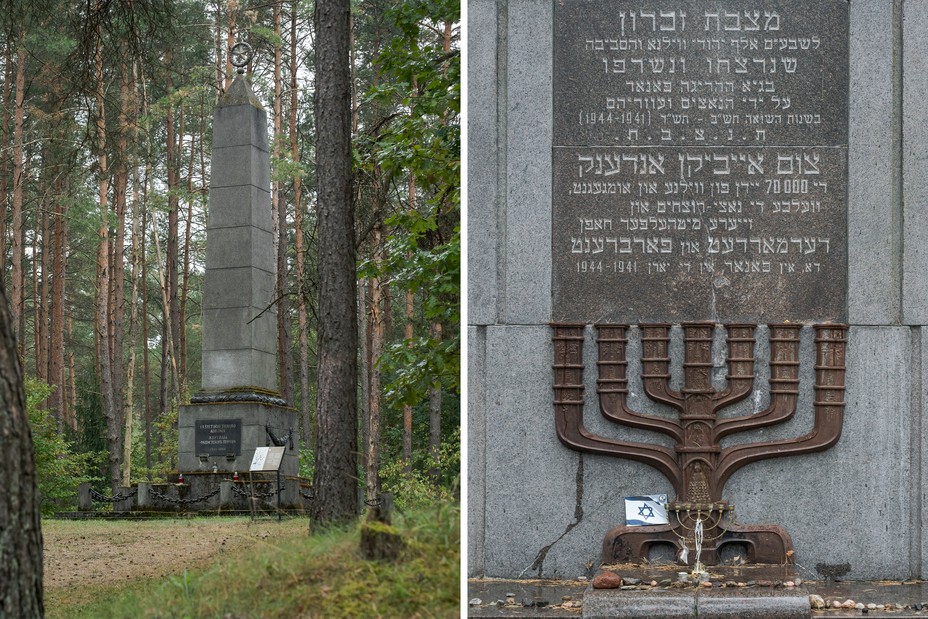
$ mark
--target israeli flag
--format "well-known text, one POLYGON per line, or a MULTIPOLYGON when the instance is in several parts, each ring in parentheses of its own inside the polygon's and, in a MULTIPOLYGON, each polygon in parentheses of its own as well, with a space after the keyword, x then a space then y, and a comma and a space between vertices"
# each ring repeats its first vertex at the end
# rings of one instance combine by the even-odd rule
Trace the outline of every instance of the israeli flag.
POLYGON ((667 512, 667 495, 661 494, 659 495, 649 495, 625 497, 626 525, 631 526, 661 525, 669 523, 667 512))

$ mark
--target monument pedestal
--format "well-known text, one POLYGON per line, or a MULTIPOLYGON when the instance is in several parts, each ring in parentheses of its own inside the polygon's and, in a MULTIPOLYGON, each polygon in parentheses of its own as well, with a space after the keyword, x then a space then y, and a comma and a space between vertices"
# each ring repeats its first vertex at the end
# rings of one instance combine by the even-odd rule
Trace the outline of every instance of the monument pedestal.
POLYGON ((806 619, 812 616, 807 592, 801 587, 786 589, 702 589, 698 588, 661 590, 657 589, 647 591, 597 590, 589 586, 583 596, 582 619, 689 619, 693 618, 744 619, 806 619))
POLYGON ((212 472, 215 466, 217 471, 230 473, 238 471, 241 476, 248 471, 256 448, 282 443, 286 450, 280 469, 281 476, 297 476, 299 472, 298 431, 297 411, 287 407, 256 402, 216 402, 186 405, 179 407, 178 422, 178 464, 180 472, 212 472))

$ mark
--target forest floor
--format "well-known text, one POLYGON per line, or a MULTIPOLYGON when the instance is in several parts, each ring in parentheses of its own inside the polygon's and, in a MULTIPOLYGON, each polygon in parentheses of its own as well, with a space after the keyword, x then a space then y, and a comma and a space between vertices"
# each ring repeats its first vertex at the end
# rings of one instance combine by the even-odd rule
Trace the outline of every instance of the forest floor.
POLYGON ((360 522, 310 532, 307 518, 293 518, 282 522, 235 517, 130 521, 123 520, 43 521, 45 568, 45 606, 47 619, 123 619, 191 617, 225 619, 354 619, 361 617, 440 619, 460 616, 460 510, 458 505, 441 503, 395 514, 392 530, 402 538, 402 551, 394 561, 366 560, 360 554, 360 522))
POLYGON ((277 539, 307 533, 307 520, 303 518, 282 521, 253 521, 249 518, 228 518, 172 519, 143 521, 89 520, 43 520, 44 558, 44 580, 47 609, 50 617, 59 616, 57 611, 64 606, 79 605, 93 600, 103 591, 109 591, 143 580, 158 579, 205 567, 226 555, 239 554, 252 547, 272 543, 277 539))

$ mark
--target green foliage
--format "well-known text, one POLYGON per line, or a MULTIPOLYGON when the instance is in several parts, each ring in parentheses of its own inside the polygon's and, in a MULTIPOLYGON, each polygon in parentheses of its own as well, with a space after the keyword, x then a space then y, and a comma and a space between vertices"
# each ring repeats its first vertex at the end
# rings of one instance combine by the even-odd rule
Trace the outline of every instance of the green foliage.
POLYGON ((448 440, 442 442, 440 449, 435 454, 429 453, 421 454, 419 463, 414 463, 412 469, 407 472, 401 459, 396 460, 383 466, 380 470, 383 490, 393 494, 396 506, 402 510, 421 508, 428 505, 453 503, 460 484, 460 430, 458 426, 448 440))
POLYGON ((314 452, 307 448, 299 448, 299 476, 305 479, 314 479, 315 456, 314 452))
POLYGON ((434 384, 456 392, 460 381, 460 240, 459 212, 460 192, 460 59, 455 36, 447 53, 443 35, 446 24, 454 24, 459 18, 459 3, 455 0, 408 0, 387 11, 384 19, 394 33, 376 58, 382 79, 366 92, 365 103, 393 112, 381 120, 375 119, 370 130, 358 138, 356 156, 360 172, 373 175, 379 173, 390 179, 409 175, 414 178, 418 196, 414 207, 399 208, 384 220, 388 230, 383 254, 360 263, 359 275, 380 278, 396 287, 413 291, 420 300, 423 318, 430 324, 436 322, 446 326, 444 338, 422 337, 387 344, 379 363, 385 377, 384 390, 387 405, 395 409, 423 401, 434 384))
POLYGON ((106 451, 78 453, 74 450, 74 446, 59 432, 56 419, 45 409, 40 407, 53 391, 52 387, 34 377, 26 377, 25 384, 27 410, 32 436, 42 513, 46 515, 76 507, 76 488, 81 483, 99 480, 87 474, 88 470, 103 463, 106 457, 106 451))
POLYGON ((145 468, 145 447, 144 422, 137 423, 133 429, 132 454, 132 473, 133 479, 145 479, 150 478, 157 482, 167 480, 173 480, 177 470, 178 448, 178 409, 174 407, 164 415, 152 420, 152 468, 145 468), (155 437, 161 437, 159 442, 155 437))
MULTIPOLYGON (((414 236, 416 228, 412 226, 410 234, 396 233, 387 240, 389 258, 381 268, 394 274, 393 281, 420 294, 425 320, 453 326, 453 330, 445 333, 441 339, 430 336, 420 336, 385 345, 379 364, 381 369, 388 378, 384 385, 384 396, 388 406, 398 409, 405 405, 413 405, 427 398, 429 389, 437 384, 451 391, 457 391, 460 383, 460 341, 457 329, 460 319, 459 296, 461 271, 460 266, 460 231, 457 227, 448 243, 429 249, 420 249, 414 236)), ((403 215, 393 219, 411 219, 403 215)))
POLYGON ((156 478, 167 479, 169 475, 177 470, 178 452, 178 410, 175 404, 168 412, 151 425, 161 438, 157 453, 157 464, 153 463, 152 475, 156 478))

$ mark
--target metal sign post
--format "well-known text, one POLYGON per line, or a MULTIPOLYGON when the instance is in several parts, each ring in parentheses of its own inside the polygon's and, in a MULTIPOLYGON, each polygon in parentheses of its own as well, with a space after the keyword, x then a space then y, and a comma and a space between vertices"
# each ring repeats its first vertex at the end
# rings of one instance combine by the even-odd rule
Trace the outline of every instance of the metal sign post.
POLYGON ((276 472, 276 480, 277 508, 278 520, 281 520, 280 493, 281 493, 280 476, 280 467, 286 448, 285 446, 275 447, 256 447, 254 455, 249 470, 251 481, 251 488, 252 498, 251 503, 252 517, 255 518, 255 493, 253 472, 276 472))

